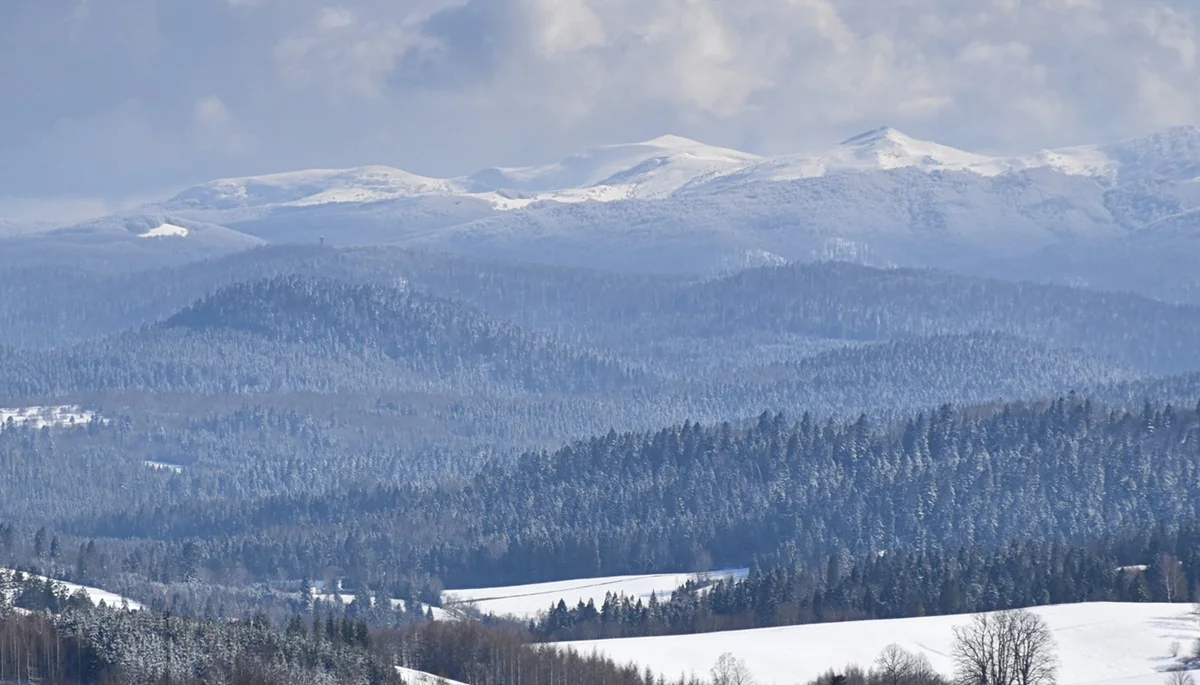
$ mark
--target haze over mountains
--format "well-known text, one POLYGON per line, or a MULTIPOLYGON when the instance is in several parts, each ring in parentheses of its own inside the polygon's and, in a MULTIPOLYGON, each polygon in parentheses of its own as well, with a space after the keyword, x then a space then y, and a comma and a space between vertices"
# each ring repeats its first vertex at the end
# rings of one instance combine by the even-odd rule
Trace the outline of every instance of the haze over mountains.
POLYGON ((641 272, 695 273, 777 262, 846 259, 876 266, 935 266, 973 274, 1135 290, 1170 300, 1200 300, 1200 278, 1192 266, 1200 256, 1200 128, 1183 127, 1112 144, 1048 150, 1017 157, 991 157, 913 139, 889 127, 871 131, 820 152, 765 158, 669 135, 642 143, 599 147, 546 166, 487 169, 462 177, 437 180, 382 166, 337 170, 314 170, 211 181, 134 211, 74 226, 47 230, 8 230, 1 258, 22 263, 77 263, 79 254, 100 254, 113 266, 175 264, 237 251, 262 243, 388 244, 507 260, 641 272))

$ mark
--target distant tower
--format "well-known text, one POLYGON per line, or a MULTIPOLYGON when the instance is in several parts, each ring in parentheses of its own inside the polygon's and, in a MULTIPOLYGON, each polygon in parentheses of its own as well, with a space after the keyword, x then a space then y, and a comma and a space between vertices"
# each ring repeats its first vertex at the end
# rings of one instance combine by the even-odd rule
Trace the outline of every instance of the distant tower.
POLYGON ((319 236, 319 244, 323 246, 325 241, 325 240, 324 236, 319 236))

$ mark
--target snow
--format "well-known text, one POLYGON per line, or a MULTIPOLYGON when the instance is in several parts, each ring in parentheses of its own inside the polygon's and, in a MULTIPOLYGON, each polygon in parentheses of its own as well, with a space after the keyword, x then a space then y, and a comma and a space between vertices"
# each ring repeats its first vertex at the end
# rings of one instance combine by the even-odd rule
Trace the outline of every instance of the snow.
POLYGON ((1101 146, 1080 146, 1055 150, 1045 150, 1026 157, 1017 158, 1014 162, 1014 168, 1026 169, 1047 168, 1072 176, 1080 176, 1109 178, 1114 177, 1119 165, 1101 146))
MULTIPOLYGON (((380 165, 341 169, 318 169, 216 180, 183 191, 162 206, 176 212, 310 207, 342 204, 351 205, 424 197, 468 198, 487 203, 498 212, 513 212, 546 202, 565 204, 665 199, 685 190, 693 192, 726 186, 818 178, 837 173, 857 173, 912 168, 928 173, 949 171, 968 172, 987 178, 1044 167, 1067 175, 1114 179, 1123 166, 1188 170, 1191 158, 1200 153, 1200 132, 1187 128, 1108 146, 1079 146, 1010 157, 993 157, 913 138, 887 126, 852 137, 836 146, 815 152, 765 157, 669 135, 638 143, 599 146, 548 165, 521 167, 494 167, 456 178, 432 178, 380 165)), ((140 237, 187 236, 187 228, 165 223, 140 237)))
POLYGON ((590 599, 599 608, 607 594, 623 595, 648 601, 652 593, 664 598, 670 596, 671 592, 692 579, 704 579, 715 580, 746 576, 747 570, 740 569, 719 571, 703 574, 663 574, 602 577, 503 587, 446 590, 441 598, 443 606, 452 609, 456 606, 469 606, 483 613, 528 620, 547 610, 561 600, 572 607, 581 601, 587 603, 590 599))
POLYGON ((410 685, 467 685, 460 682, 437 677, 431 674, 402 667, 396 667, 403 679, 410 685))
POLYGON ((595 201, 610 201, 615 199, 664 197, 697 178, 705 175, 731 171, 759 160, 758 156, 734 150, 707 145, 683 137, 667 135, 640 143, 601 146, 569 157, 555 164, 527 167, 486 169, 460 180, 463 184, 488 190, 517 190, 538 193, 549 193, 543 198, 566 202, 577 201, 578 194, 560 192, 566 190, 596 189, 595 201))
MULTIPOLYGON (((912 652, 926 655, 937 670, 947 675, 952 674, 953 627, 969 622, 969 615, 823 624, 693 635, 562 643, 582 653, 598 652, 620 663, 632 662, 670 677, 688 674, 706 675, 718 656, 727 651, 744 660, 761 685, 781 685, 806 682, 831 669, 856 664, 867 668, 887 645, 895 643, 912 652)), ((1184 654, 1200 636, 1200 621, 1188 604, 1089 603, 1038 608, 1031 610, 1044 618, 1056 640, 1061 664, 1058 681, 1060 685, 1156 685, 1163 682, 1163 671, 1177 662, 1169 656, 1170 644, 1178 642, 1184 654)))
POLYGON ((372 166, 335 173, 324 180, 321 190, 286 203, 287 206, 301 207, 334 203, 364 203, 432 195, 454 195, 463 193, 461 187, 450 181, 425 177, 388 167, 372 166))
POLYGON ((925 172, 944 171, 965 171, 988 177, 992 177, 1024 167, 1020 162, 972 153, 936 143, 914 139, 890 127, 883 127, 851 138, 832 148, 812 153, 780 156, 747 166, 717 180, 727 183, 768 182, 781 182, 823 177, 831 173, 848 172, 881 171, 905 168, 914 168, 925 172))
MULTIPOLYGON (((370 166, 345 169, 319 169, 217 180, 185 190, 167 202, 166 207, 177 211, 201 209, 214 210, 281 207, 300 208, 341 204, 362 204, 410 198, 443 196, 477 199, 500 211, 520 210, 539 202, 577 203, 665 197, 698 177, 730 171, 760 159, 755 155, 707 145, 676 136, 665 136, 641 143, 598 147, 546 166, 487 169, 465 177, 442 179, 422 176, 386 166, 370 166)), ((177 234, 155 229, 142 237, 177 234)))
MULTIPOLYGON (((69 594, 73 594, 80 590, 84 591, 92 603, 98 605, 102 600, 109 608, 121 608, 123 604, 132 610, 140 611, 145 609, 144 605, 111 592, 95 588, 58 580, 53 580, 57 584, 63 586, 69 594)), ((15 572, 9 569, 0 569, 0 576, 5 581, 9 581, 15 572)), ((26 578, 33 577, 44 581, 47 577, 25 573, 26 578)))
POLYGON ((1189 222, 1200 210, 1200 129, 1185 128, 1110 145, 1076 147, 993 157, 915 138, 885 126, 815 152, 767 158, 671 136, 631 144, 600 146, 543 166, 489 168, 474 174, 439 179, 379 166, 337 170, 325 169, 214 181, 126 215, 55 232, 55 245, 112 230, 123 239, 166 221, 191 227, 187 241, 145 241, 172 260, 183 245, 208 240, 220 251, 247 248, 250 233, 257 242, 317 242, 328 236, 332 246, 387 245, 508 261, 628 271, 709 273, 748 264, 835 258, 872 264, 932 267, 995 277, 1086 283, 1102 289, 1137 290, 1165 299, 1194 299, 1193 277, 1181 258, 1197 249, 1189 222), (1162 259, 1177 265, 1164 275, 1162 259))
POLYGON ((180 237, 186 237, 189 233, 189 229, 168 223, 164 223, 157 227, 140 234, 138 237, 143 238, 180 237))
POLYGON ((96 413, 85 410, 78 406, 70 405, 60 406, 35 406, 19 408, 0 408, 0 429, 11 419, 16 426, 23 426, 36 428, 84 426, 95 421, 103 421, 96 413))
POLYGON ((360 203, 433 195, 459 195, 464 191, 452 181, 426 177, 389 167, 376 165, 344 169, 318 169, 254 176, 221 179, 190 188, 167 201, 166 206, 176 210, 198 209, 219 210, 262 207, 306 207, 331 204, 360 203))

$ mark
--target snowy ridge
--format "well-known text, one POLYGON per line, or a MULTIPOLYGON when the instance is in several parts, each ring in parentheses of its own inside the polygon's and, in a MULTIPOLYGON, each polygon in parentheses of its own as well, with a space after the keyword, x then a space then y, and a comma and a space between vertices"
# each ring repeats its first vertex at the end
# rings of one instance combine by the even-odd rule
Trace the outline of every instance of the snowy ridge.
POLYGON ((247 177, 221 179, 190 188, 170 199, 166 206, 177 209, 203 208, 208 209, 233 209, 269 205, 301 207, 337 203, 362 203, 407 197, 459 194, 463 190, 451 181, 420 176, 386 166, 367 166, 350 169, 317 169, 247 177))
POLYGON ((542 194, 545 199, 554 199, 559 193, 569 198, 574 194, 561 191, 595 188, 592 199, 600 201, 619 199, 664 197, 698 178, 734 170, 758 161, 758 156, 730 149, 711 146, 678 136, 664 136, 640 143, 603 146, 575 155, 555 164, 531 167, 486 169, 461 179, 464 184, 474 188, 498 191, 509 190, 542 194))
POLYGON ((458 197, 479 199, 502 211, 521 209, 537 202, 608 202, 626 199, 665 197, 686 184, 706 175, 726 172, 759 160, 755 155, 707 145, 677 136, 665 136, 641 143, 604 146, 580 153, 552 165, 486 169, 464 177, 442 179, 422 176, 386 166, 369 166, 347 169, 318 169, 216 180, 182 191, 161 206, 170 211, 204 210, 217 211, 266 207, 299 208, 333 204, 362 204, 423 197, 458 197))
MULTIPOLYGON (((487 202, 500 211, 520 210, 536 202, 610 202, 629 199, 662 199, 684 188, 695 190, 714 183, 782 182, 822 177, 829 174, 916 169, 924 172, 957 171, 988 177, 1045 167, 1068 175, 1112 179, 1124 166, 1189 168, 1200 155, 1200 132, 1187 126, 1149 137, 1107 146, 1085 146, 1041 151, 1018 157, 990 157, 911 137, 891 127, 882 127, 848 139, 831 148, 815 152, 765 157, 669 135, 638 143, 600 146, 549 165, 522 167, 491 167, 466 176, 445 179, 423 176, 387 166, 368 166, 346 169, 318 169, 216 180, 185 190, 160 206, 171 211, 205 210, 215 211, 264 207, 309 207, 332 204, 361 204, 422 197, 468 197, 487 202)), ((152 232, 144 236, 178 234, 152 232)))
POLYGON ((1016 168, 1013 162, 967 152, 935 143, 917 140, 889 127, 883 127, 851 138, 830 149, 814 153, 776 157, 744 168, 729 176, 727 180, 765 182, 779 182, 821 177, 831 173, 891 170, 903 168, 915 168, 925 172, 942 171, 968 171, 984 176, 996 176, 1016 168))
POLYGON ((877 266, 931 267, 990 277, 1043 280, 1134 292, 1174 301, 1200 301, 1200 280, 1192 264, 1200 255, 1200 128, 1182 127, 1123 142, 993 157, 917 139, 885 126, 812 153, 765 158, 669 135, 636 144, 602 146, 545 166, 495 168, 443 180, 385 167, 306 171, 213 181, 135 211, 39 234, 5 237, 0 255, 19 265, 34 259, 56 264, 78 264, 81 254, 113 263, 176 264, 238 252, 260 244, 303 243, 341 247, 386 245, 487 259, 633 272, 701 274, 785 261, 844 259, 877 266), (137 239, 178 232, 168 227, 187 227, 187 238, 137 239))
MULTIPOLYGON (((788 685, 810 681, 828 670, 852 664, 867 668, 884 648, 892 643, 929 658, 934 668, 945 675, 952 675, 953 627, 969 622, 970 616, 943 616, 906 619, 862 621, 691 635, 578 642, 559 644, 586 654, 596 650, 620 663, 635 663, 671 678, 684 674, 706 675, 720 653, 729 652, 744 660, 761 685, 788 685)), ((1123 685, 1157 685, 1163 682, 1165 671, 1181 663, 1170 655, 1172 643, 1179 643, 1184 654, 1200 635, 1200 623, 1189 604, 1086 603, 1032 609, 1046 621, 1056 641, 1061 664, 1057 679, 1060 685, 1096 685, 1119 682, 1123 685)))
MULTIPOLYGON (((491 167, 466 176, 445 179, 422 176, 386 166, 369 166, 347 169, 318 169, 217 180, 185 190, 157 208, 172 211, 219 211, 271 207, 301 208, 337 204, 362 204, 426 197, 474 198, 502 212, 522 209, 539 202, 575 203, 667 198, 685 189, 695 193, 732 184, 773 183, 818 178, 831 174, 860 173, 913 169, 925 172, 966 172, 990 179, 1004 174, 1045 168, 1068 175, 1112 180, 1126 170, 1139 175, 1166 173, 1174 178, 1200 178, 1200 130, 1185 126, 1151 136, 1106 146, 1077 146, 1012 157, 992 157, 913 138, 891 127, 882 127, 848 139, 831 148, 815 152, 765 157, 669 135, 638 143, 600 146, 549 165, 522 167, 491 167)), ((142 236, 185 235, 187 230, 165 225, 142 236)))

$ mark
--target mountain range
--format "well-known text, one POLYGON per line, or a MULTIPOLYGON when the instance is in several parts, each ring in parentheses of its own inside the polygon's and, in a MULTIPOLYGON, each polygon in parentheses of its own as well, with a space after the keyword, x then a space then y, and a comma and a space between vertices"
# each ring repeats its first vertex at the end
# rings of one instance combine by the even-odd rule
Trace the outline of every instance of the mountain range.
POLYGON ((267 243, 385 244, 506 260, 640 272, 710 272, 785 261, 845 260, 878 266, 934 266, 972 274, 1132 290, 1175 301, 1200 301, 1200 171, 1200 128, 1181 127, 1118 143, 1050 150, 1014 157, 992 157, 918 140, 886 126, 813 153, 764 157, 668 135, 641 143, 599 147, 546 166, 486 169, 457 178, 430 178, 383 166, 295 172, 211 181, 135 210, 72 226, 0 234, 0 264, 73 263, 84 253, 98 269, 186 263, 267 243))

